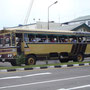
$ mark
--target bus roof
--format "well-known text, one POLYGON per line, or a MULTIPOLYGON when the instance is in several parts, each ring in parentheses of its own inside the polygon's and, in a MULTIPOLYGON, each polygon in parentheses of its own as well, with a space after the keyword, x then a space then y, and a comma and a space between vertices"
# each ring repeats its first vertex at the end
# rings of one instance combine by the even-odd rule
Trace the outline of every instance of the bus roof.
POLYGON ((76 31, 72 31, 58 30, 53 30, 39 29, 19 29, 21 28, 17 29, 11 28, 12 29, 8 28, 10 29, 7 28, 2 30, 1 29, 0 33, 12 32, 19 33, 26 33, 39 34, 49 34, 62 35, 75 35, 86 36, 90 36, 90 32, 82 32, 76 31))

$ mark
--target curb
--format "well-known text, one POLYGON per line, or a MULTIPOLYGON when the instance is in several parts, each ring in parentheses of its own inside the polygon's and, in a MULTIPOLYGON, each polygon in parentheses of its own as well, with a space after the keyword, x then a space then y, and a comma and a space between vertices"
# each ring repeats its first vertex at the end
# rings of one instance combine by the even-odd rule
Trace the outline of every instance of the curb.
POLYGON ((74 64, 64 65, 60 65, 50 66, 38 67, 26 68, 22 68, 10 69, 6 69, 0 70, 0 72, 9 72, 20 71, 29 70, 33 70, 44 69, 57 68, 64 68, 71 67, 84 66, 90 66, 90 63, 83 63, 81 64, 74 64))

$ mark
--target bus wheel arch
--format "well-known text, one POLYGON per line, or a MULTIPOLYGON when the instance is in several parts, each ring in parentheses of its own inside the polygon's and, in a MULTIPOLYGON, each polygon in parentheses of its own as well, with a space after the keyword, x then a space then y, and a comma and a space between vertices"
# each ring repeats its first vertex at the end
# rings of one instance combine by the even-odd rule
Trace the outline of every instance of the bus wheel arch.
POLYGON ((37 59, 35 54, 29 54, 28 56, 27 54, 26 61, 26 65, 35 65, 36 63, 36 61, 37 59))

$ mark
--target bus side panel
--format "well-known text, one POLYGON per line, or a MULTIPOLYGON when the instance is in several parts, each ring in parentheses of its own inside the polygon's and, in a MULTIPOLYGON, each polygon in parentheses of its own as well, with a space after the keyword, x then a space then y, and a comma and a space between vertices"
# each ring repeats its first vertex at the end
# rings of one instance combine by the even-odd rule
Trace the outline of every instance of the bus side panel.
POLYGON ((80 54, 80 53, 84 54, 87 46, 87 44, 83 43, 85 44, 81 43, 75 43, 75 45, 74 43, 71 51, 71 54, 76 55, 80 54))
POLYGON ((72 45, 74 44, 28 44, 28 48, 25 48, 25 54, 33 54, 31 53, 36 54, 48 54, 54 52, 60 53, 61 52, 66 52, 70 53, 72 48, 72 45))
POLYGON ((85 54, 90 54, 90 44, 87 44, 86 51, 85 49, 85 54))

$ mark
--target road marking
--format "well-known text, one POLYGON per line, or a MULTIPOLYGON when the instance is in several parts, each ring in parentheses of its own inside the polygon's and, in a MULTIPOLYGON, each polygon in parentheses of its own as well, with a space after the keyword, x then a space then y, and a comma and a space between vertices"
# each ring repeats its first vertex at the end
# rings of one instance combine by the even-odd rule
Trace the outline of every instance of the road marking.
POLYGON ((82 85, 84 86, 80 86, 71 88, 66 89, 62 88, 63 89, 57 89, 60 90, 74 90, 83 88, 90 87, 90 85, 82 85))
POLYGON ((18 76, 15 76, 11 77, 6 77, 0 78, 0 80, 8 79, 12 79, 21 78, 18 76))
POLYGON ((20 78, 33 76, 44 75, 52 74, 49 72, 45 72, 47 73, 40 73, 28 75, 22 76, 20 76, 20 78))
POLYGON ((0 78, 0 80, 9 79, 11 79, 22 78, 34 76, 45 75, 52 74, 49 72, 45 72, 47 73, 40 73, 27 75, 23 76, 19 76, 7 77, 0 78))
POLYGON ((24 84, 14 85, 10 86, 0 87, 0 89, 2 89, 13 88, 18 87, 26 86, 30 85, 28 86, 33 85, 42 84, 54 82, 63 81, 71 80, 75 79, 79 79, 87 77, 90 77, 90 75, 84 75, 86 76, 81 76, 68 78, 60 79, 52 80, 39 82, 30 83, 24 84))

